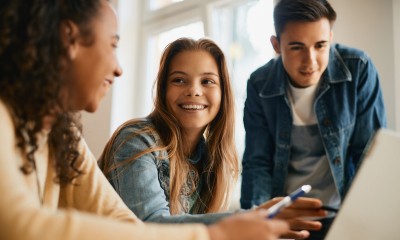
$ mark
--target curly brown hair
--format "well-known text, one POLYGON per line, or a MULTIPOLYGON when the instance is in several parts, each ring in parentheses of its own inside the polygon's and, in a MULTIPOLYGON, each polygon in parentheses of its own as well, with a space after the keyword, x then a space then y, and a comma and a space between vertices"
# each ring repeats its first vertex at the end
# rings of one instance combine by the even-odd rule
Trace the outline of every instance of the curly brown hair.
POLYGON ((82 174, 78 166, 77 160, 79 155, 78 149, 81 127, 79 116, 75 113, 69 112, 62 100, 61 91, 69 83, 63 73, 68 68, 70 63, 66 46, 61 36, 61 26, 66 21, 72 21, 79 27, 80 33, 87 43, 91 42, 92 34, 90 26, 94 17, 98 14, 102 0, 5 0, 0 4, 0 98, 8 107, 13 117, 18 148, 25 154, 27 159, 21 168, 24 173, 28 174, 35 170, 34 154, 38 147, 37 135, 43 128, 43 119, 47 116, 52 116, 55 120, 49 138, 49 143, 56 161, 55 166, 57 173, 57 181, 61 184, 68 184, 76 177, 82 174))

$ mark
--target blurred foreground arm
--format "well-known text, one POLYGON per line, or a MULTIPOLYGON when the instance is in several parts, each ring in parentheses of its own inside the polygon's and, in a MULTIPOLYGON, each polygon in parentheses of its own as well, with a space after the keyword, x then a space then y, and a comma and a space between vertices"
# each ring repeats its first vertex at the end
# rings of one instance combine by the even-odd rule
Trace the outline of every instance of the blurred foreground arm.
POLYGON ((258 211, 252 211, 235 215, 224 219, 219 222, 208 227, 209 232, 211 240, 243 240, 247 239, 262 240, 268 240, 277 239, 285 233, 289 231, 288 224, 283 221, 279 220, 270 220, 266 219, 267 214, 266 211, 262 209, 258 211))

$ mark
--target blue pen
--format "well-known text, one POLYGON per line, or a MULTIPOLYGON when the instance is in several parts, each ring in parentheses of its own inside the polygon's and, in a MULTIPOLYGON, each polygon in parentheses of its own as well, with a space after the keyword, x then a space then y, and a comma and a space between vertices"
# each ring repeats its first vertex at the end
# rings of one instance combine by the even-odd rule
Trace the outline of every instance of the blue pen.
POLYGON ((281 209, 290 205, 299 197, 302 196, 310 191, 312 187, 309 185, 304 185, 302 186, 293 192, 289 195, 285 197, 280 201, 271 207, 267 210, 267 218, 271 219, 272 218, 279 213, 281 209))

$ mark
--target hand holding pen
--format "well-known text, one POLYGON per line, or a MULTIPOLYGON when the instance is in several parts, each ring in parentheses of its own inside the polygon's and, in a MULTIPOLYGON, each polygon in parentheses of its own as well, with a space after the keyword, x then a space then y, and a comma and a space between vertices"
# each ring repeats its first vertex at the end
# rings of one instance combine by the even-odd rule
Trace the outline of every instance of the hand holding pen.
POLYGON ((282 208, 286 207, 290 205, 296 200, 300 197, 307 193, 309 193, 311 189, 311 186, 309 185, 304 185, 289 195, 285 197, 280 201, 276 204, 271 207, 267 210, 268 212, 268 218, 272 218, 280 212, 282 208))
MULTIPOLYGON (((289 224, 291 230, 286 234, 280 237, 291 239, 303 239, 308 237, 309 233, 308 231, 316 231, 320 229, 322 225, 319 221, 310 220, 310 218, 319 218, 327 216, 327 212, 321 209, 322 203, 319 199, 313 198, 297 196, 297 200, 293 201, 289 206, 281 208, 275 217, 276 218, 287 221, 289 224)), ((276 204, 284 199, 284 197, 277 197, 262 204, 258 208, 266 209, 268 211, 272 206, 276 204)), ((269 212, 272 212, 276 210, 271 209, 269 212)))
MULTIPOLYGON (((281 202, 278 206, 287 204, 282 203, 289 201, 285 199, 284 201, 285 197, 278 197, 270 200, 257 207, 258 209, 262 208, 267 210, 267 214, 275 212, 274 216, 289 223, 290 231, 285 234, 281 236, 281 238, 296 239, 306 239, 309 235, 309 231, 318 231, 322 226, 320 222, 312 219, 315 218, 327 217, 327 212, 321 209, 322 203, 318 198, 300 197, 306 193, 302 193, 297 196, 297 200, 291 200, 290 206, 284 207, 279 207, 278 213, 273 206, 281 202)), ((297 191, 295 191, 290 195, 295 196, 297 191)), ((305 190, 308 191, 307 188, 306 186, 305 190)))
MULTIPOLYGON (((268 218, 272 218, 280 212, 284 207, 288 207, 289 206, 300 197, 310 192, 310 191, 312 187, 309 185, 303 185, 289 195, 285 197, 280 201, 274 205, 269 208, 268 209, 268 218)), ((338 209, 328 206, 323 205, 319 209, 335 213, 338 212, 338 209)))

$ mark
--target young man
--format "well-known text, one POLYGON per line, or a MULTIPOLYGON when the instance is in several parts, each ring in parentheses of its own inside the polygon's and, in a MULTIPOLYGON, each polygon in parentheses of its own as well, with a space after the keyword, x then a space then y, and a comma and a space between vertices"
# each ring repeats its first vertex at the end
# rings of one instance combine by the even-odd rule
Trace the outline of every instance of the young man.
MULTIPOLYGON (((274 197, 285 195, 304 184, 310 184, 313 188, 309 196, 321 199, 326 206, 339 207, 360 163, 362 153, 369 139, 377 129, 386 126, 385 110, 377 71, 369 57, 362 51, 337 44, 332 44, 332 26, 336 18, 336 13, 326 0, 280 0, 274 10, 274 16, 276 35, 271 37, 271 43, 279 57, 270 61, 251 74, 247 87, 247 97, 244 110, 244 122, 246 133, 246 145, 243 161, 243 173, 241 203, 243 208, 250 208, 274 197)), ((324 230, 318 233, 314 232, 312 238, 317 239, 323 238, 324 230)), ((325 220, 325 227, 329 226, 330 220, 325 220)))

